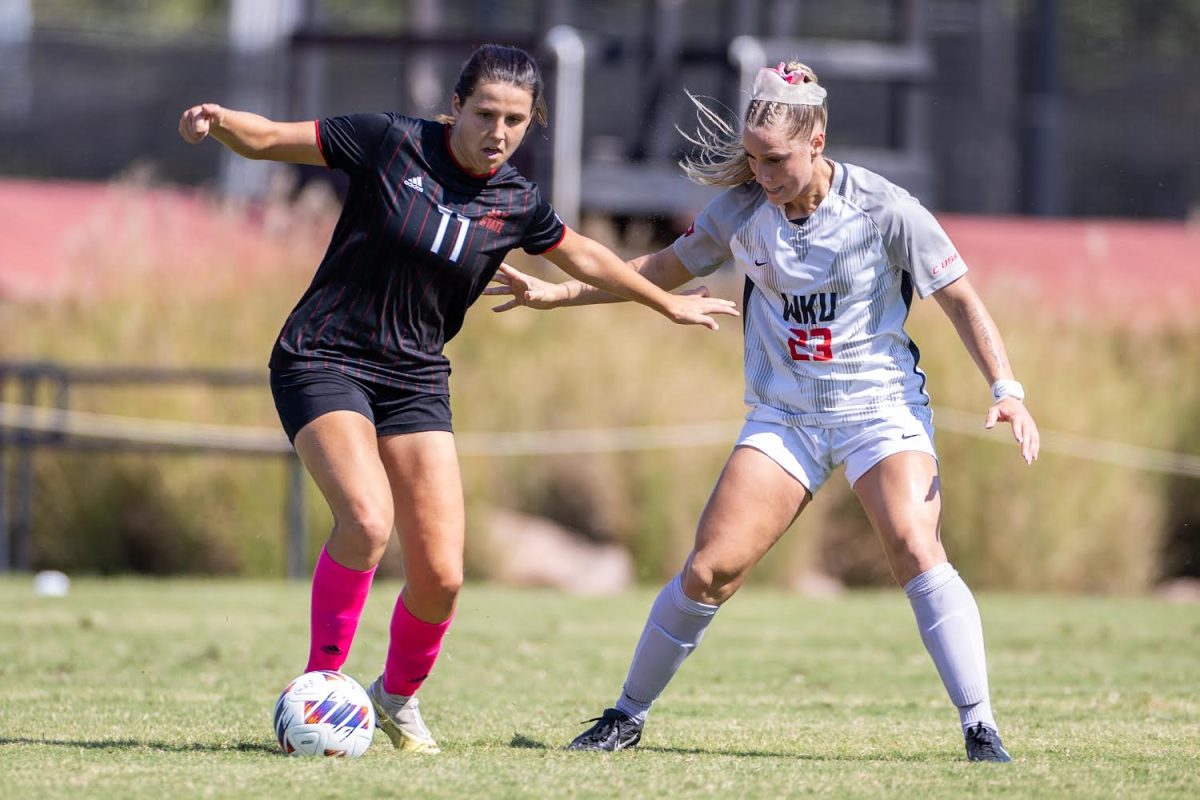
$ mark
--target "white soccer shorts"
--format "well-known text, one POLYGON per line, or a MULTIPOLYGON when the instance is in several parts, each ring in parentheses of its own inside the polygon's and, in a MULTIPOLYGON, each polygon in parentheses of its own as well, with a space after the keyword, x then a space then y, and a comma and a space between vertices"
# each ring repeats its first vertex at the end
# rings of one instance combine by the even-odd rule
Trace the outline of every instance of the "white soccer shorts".
POLYGON ((862 475, 885 458, 898 452, 913 451, 924 452, 937 459, 933 441, 934 430, 932 424, 916 417, 905 406, 882 412, 876 419, 829 428, 810 426, 795 427, 768 422, 746 421, 735 445, 754 448, 768 456, 815 494, 836 467, 844 463, 847 480, 852 487, 862 475))

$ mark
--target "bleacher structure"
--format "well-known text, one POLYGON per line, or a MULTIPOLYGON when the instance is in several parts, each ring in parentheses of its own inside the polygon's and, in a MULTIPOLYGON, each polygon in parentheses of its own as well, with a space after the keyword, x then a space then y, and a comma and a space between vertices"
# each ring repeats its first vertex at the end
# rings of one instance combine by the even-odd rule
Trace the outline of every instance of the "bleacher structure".
POLYGON ((932 34, 945 19, 974 35, 984 28, 985 11, 997 2, 964 3, 959 0, 852 0, 836 3, 801 0, 653 0, 589 3, 559 0, 533 4, 532 14, 504 16, 504 3, 418 1, 403 33, 348 31, 316 13, 321 3, 310 0, 282 40, 290 64, 285 93, 290 115, 299 118, 386 105, 426 117, 442 109, 460 63, 477 43, 492 40, 523 46, 538 54, 546 69, 552 117, 548 138, 537 133, 518 156, 518 165, 550 188, 556 207, 571 222, 581 214, 675 217, 695 212, 715 192, 688 182, 676 164, 686 143, 676 129, 695 127, 694 111, 685 92, 713 98, 735 114, 744 108, 745 89, 757 67, 797 58, 812 66, 832 96, 829 155, 880 172, 935 207, 946 179, 937 174, 930 98, 939 74, 932 34), (460 23, 478 14, 505 21, 508 29, 483 32, 460 23), (374 89, 363 85, 363 74, 379 75, 374 89))

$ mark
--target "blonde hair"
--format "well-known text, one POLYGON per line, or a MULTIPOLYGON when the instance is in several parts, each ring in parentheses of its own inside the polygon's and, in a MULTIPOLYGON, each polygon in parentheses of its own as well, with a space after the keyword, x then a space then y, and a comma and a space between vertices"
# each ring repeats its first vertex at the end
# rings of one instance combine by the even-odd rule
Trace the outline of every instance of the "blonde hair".
MULTIPOLYGON (((824 102, 819 106, 789 104, 762 100, 751 100, 746 110, 740 129, 725 116, 707 105, 702 99, 688 92, 687 96, 697 108, 698 127, 694 135, 679 129, 686 140, 699 148, 698 152, 683 159, 679 164, 690 180, 704 185, 730 187, 748 183, 754 177, 741 141, 741 129, 783 126, 790 139, 810 136, 818 130, 824 130, 827 120, 827 108, 824 102)), ((815 71, 801 62, 788 62, 784 74, 801 74, 805 82, 818 83, 815 71)))

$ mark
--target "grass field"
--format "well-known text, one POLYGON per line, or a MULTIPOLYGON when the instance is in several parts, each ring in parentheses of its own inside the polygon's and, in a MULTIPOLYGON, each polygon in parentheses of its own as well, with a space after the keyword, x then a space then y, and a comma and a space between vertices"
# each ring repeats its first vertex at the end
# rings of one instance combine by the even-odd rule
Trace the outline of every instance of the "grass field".
MULTIPOLYGON (((726 607, 652 715, 640 750, 610 755, 566 753, 560 748, 614 698, 652 594, 649 590, 601 600, 469 585, 437 671, 421 692, 427 720, 445 749, 439 757, 401 757, 381 734, 361 760, 288 759, 277 752, 269 719, 278 690, 302 667, 307 645, 307 586, 297 582, 77 580, 66 598, 35 598, 27 577, 0 579, 0 634, 7 655, 0 664, 0 792, 5 798, 256 797, 793 797, 1176 797, 1200 795, 1200 607, 1151 600, 982 595, 994 700, 1013 765, 965 763, 957 724, 899 592, 858 593, 830 602, 748 588, 726 607)), ((380 581, 375 587, 346 670, 364 683, 373 678, 384 655, 387 619, 398 584, 380 581)))

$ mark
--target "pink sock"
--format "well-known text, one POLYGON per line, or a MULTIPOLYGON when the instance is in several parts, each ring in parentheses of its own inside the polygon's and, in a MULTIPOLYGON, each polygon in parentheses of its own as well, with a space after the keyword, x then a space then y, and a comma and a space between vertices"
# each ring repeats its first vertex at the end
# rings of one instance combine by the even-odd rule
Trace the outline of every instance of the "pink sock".
POLYGON ((375 572, 375 567, 365 571, 352 570, 339 564, 323 549, 315 567, 312 584, 310 653, 306 671, 325 670, 339 670, 347 659, 352 642, 375 572))
POLYGON ((431 623, 420 620, 411 614, 405 605, 402 594, 396 602, 390 628, 390 641, 383 678, 383 689, 389 693, 410 696, 416 693, 431 671, 440 651, 442 640, 453 619, 453 614, 443 622, 431 623))

